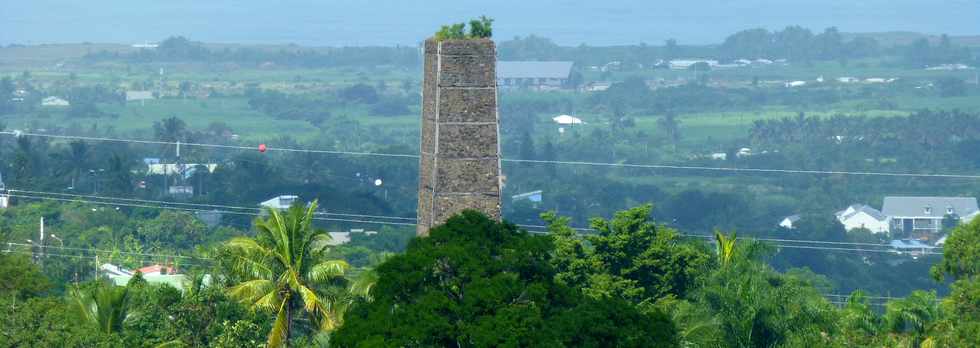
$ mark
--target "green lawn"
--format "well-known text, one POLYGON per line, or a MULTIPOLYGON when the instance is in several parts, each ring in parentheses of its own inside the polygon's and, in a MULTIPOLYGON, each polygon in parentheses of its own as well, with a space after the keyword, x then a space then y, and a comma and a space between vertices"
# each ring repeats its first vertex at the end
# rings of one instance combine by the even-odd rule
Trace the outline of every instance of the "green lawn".
MULTIPOLYGON (((53 125, 63 126, 76 124, 87 129, 96 123, 101 129, 112 125, 117 131, 123 132, 151 130, 154 122, 173 116, 181 118, 193 129, 202 129, 214 122, 224 122, 245 140, 252 139, 268 139, 283 135, 289 135, 303 140, 318 135, 318 129, 307 121, 293 120, 277 120, 261 112, 249 108, 245 98, 212 98, 207 100, 181 99, 165 99, 148 101, 145 105, 130 103, 125 105, 113 104, 100 104, 100 109, 106 113, 119 114, 119 118, 66 118, 64 109, 47 109, 49 117, 45 118, 23 115, 3 118, 9 128, 35 128, 53 125)), ((393 129, 412 127, 418 127, 419 119, 418 115, 408 115, 391 117, 373 116, 365 116, 366 112, 353 108, 332 112, 336 116, 343 115, 355 119, 364 126, 376 126, 393 129)))

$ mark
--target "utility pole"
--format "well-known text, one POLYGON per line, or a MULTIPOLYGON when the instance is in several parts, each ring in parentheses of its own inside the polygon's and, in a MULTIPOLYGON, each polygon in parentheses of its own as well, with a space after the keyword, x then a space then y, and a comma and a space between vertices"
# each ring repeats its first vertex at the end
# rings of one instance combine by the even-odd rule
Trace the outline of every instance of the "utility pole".
POLYGON ((44 222, 44 218, 43 215, 40 219, 39 230, 39 236, 40 248, 41 260, 43 260, 45 256, 45 251, 44 249, 45 243, 44 222))

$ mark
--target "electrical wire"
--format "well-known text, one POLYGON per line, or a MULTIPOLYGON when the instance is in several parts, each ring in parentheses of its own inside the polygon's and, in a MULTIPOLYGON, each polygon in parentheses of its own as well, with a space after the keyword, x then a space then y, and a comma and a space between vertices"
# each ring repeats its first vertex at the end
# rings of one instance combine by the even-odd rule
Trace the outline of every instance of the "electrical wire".
POLYGON ((948 174, 910 173, 878 172, 856 171, 807 170, 751 168, 723 167, 693 166, 649 164, 612 163, 596 162, 574 161, 539 160, 519 159, 502 159, 503 162, 527 163, 542 164, 555 164, 589 166, 655 169, 693 170, 700 171, 714 171, 760 173, 803 174, 834 175, 871 176, 904 177, 937 178, 980 179, 980 175, 948 174))
MULTIPOLYGON (((17 194, 10 194, 11 197, 18 197, 30 199, 51 200, 66 202, 73 202, 95 204, 158 209, 167 209, 197 212, 213 212, 253 216, 256 213, 250 213, 237 211, 221 210, 209 210, 179 207, 152 205, 114 202, 108 201, 93 201, 87 200, 17 194)), ((778 244, 773 245, 781 248, 832 251, 855 252, 864 252, 887 253, 891 254, 912 253, 923 255, 942 255, 942 253, 922 250, 914 252, 902 251, 891 249, 872 249, 857 247, 850 248, 838 247, 830 247, 807 245, 798 245, 778 244)), ((335 221, 372 224, 389 225, 417 226, 413 223, 389 222, 381 221, 346 219, 314 218, 316 220, 335 221)), ((700 238, 710 239, 712 236, 682 234, 683 237, 700 238)), ((546 226, 538 225, 518 225, 519 227, 546 228, 546 226)), ((797 243, 818 243, 822 241, 791 240, 797 243)), ((544 231, 533 231, 529 230, 530 233, 541 234, 547 234, 550 232, 544 231)), ((587 229, 577 228, 580 230, 589 230, 587 229)))
MULTIPOLYGON (((19 254, 36 256, 53 257, 71 258, 80 259, 90 259, 105 258, 100 256, 92 255, 76 255, 55 253, 51 253, 45 252, 44 254, 29 251, 7 250, 3 250, 2 253, 9 254, 19 254)), ((201 261, 189 261, 183 260, 178 262, 182 264, 201 266, 206 266, 206 264, 201 261)), ((141 258, 140 261, 148 260, 148 258, 141 258)))
MULTIPOLYGON (((790 239, 760 238, 748 236, 743 238, 759 241, 782 243, 822 244, 835 245, 865 246, 872 247, 880 247, 891 248, 891 244, 879 243, 847 242, 812 240, 790 239)), ((517 226, 525 228, 542 229, 544 230, 539 232, 546 232, 549 226, 541 225, 537 225, 517 224, 517 226)), ((694 234, 686 234, 680 233, 679 235, 683 237, 696 238, 713 239, 715 236, 694 234)), ((584 232, 596 232, 596 230, 590 228, 572 227, 568 227, 574 230, 584 232)), ((928 247, 929 250, 943 250, 939 247, 928 247)))
MULTIPOLYGON (((211 208, 245 210, 261 212, 261 208, 255 207, 234 206, 215 204, 191 203, 141 199, 118 197, 62 193, 39 191, 13 189, 9 189, 8 192, 17 192, 29 194, 50 195, 91 199, 104 200, 115 200, 131 202, 147 203, 171 205, 211 208)), ((330 216, 340 216, 364 218, 371 218, 413 221, 417 218, 412 218, 392 216, 373 215, 321 212, 315 212, 315 215, 330 216)))
MULTIPOLYGON (((980 179, 980 175, 958 174, 910 173, 859 171, 779 169, 722 167, 670 165, 662 164, 641 164, 575 161, 542 160, 501 158, 501 162, 540 164, 550 164, 628 168, 680 170, 730 172, 781 174, 843 175, 930 178, 961 179, 980 179)), ((14 131, 1 131, 0 135, 27 136, 77 140, 115 142, 146 144, 204 147, 241 150, 257 150, 257 146, 224 145, 220 144, 174 142, 164 141, 97 137, 44 134, 14 131)), ((338 155, 407 158, 417 159, 421 156, 417 154, 405 154, 370 152, 362 152, 288 148, 267 147, 266 151, 301 152, 338 155)))
MULTIPOLYGON (((256 216, 259 212, 253 213, 243 212, 239 211, 198 209, 190 208, 166 206, 139 204, 105 201, 97 201, 69 198, 64 198, 18 194, 9 194, 10 197, 15 197, 28 199, 51 200, 65 202, 71 202, 117 206, 157 209, 165 209, 186 211, 193 212, 215 212, 225 214, 233 214, 251 216, 256 216)), ((416 226, 416 223, 397 222, 379 221, 318 217, 314 217, 313 220, 324 221, 358 223, 364 224, 383 225, 416 226)))
MULTIPOLYGON (((2 131, 0 134, 5 135, 40 137, 60 139, 92 141, 113 142, 132 143, 158 145, 166 145, 216 148, 240 150, 257 150, 259 146, 252 146, 230 145, 188 142, 176 142, 152 140, 130 139, 64 135, 45 134, 13 131, 2 131)), ((307 149, 266 147, 266 151, 297 152, 301 152, 323 154, 358 156, 399 157, 402 158, 419 158, 418 154, 402 154, 344 151, 307 149)))
MULTIPOLYGON (((176 258, 191 259, 208 260, 211 258, 179 255, 156 254, 110 250, 91 248, 70 247, 45 245, 44 249, 74 250, 77 251, 86 251, 98 253, 115 253, 129 255, 153 257, 176 258)), ((32 244, 8 242, 7 246, 36 247, 32 244)))

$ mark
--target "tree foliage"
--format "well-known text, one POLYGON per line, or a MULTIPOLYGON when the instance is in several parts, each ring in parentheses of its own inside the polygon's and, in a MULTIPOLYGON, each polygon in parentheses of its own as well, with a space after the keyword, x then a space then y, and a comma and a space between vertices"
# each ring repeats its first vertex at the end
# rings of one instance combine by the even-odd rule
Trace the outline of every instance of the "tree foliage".
POLYGON ((549 238, 529 235, 512 225, 495 222, 476 212, 468 211, 452 218, 443 225, 433 228, 427 238, 413 240, 405 254, 393 257, 378 267, 379 281, 372 293, 373 302, 359 302, 346 316, 344 325, 332 336, 332 344, 341 347, 366 346, 404 346, 409 345, 463 347, 508 346, 675 346, 673 325, 662 313, 645 314, 620 299, 591 299, 556 281, 551 259, 553 246, 549 238))
POLYGON ((238 237, 226 242, 225 247, 230 253, 229 266, 241 282, 228 290, 230 295, 253 308, 271 312, 275 318, 267 343, 269 347, 278 347, 287 345, 294 330, 296 314, 306 314, 312 330, 333 330, 339 325, 342 315, 341 306, 324 292, 330 285, 343 284, 343 277, 350 265, 341 260, 328 260, 324 258, 328 247, 329 236, 324 230, 315 228, 312 224, 317 205, 315 201, 307 207, 297 204, 283 212, 272 209, 267 210, 268 218, 257 220, 255 224, 259 234, 254 238, 238 237))

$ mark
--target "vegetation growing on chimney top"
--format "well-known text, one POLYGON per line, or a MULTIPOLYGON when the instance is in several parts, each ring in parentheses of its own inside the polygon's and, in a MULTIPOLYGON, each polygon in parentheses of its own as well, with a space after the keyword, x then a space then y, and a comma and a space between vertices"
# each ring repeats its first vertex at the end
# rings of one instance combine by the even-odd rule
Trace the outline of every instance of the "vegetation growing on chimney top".
POLYGON ((484 16, 470 21, 469 26, 469 34, 466 33, 466 23, 460 23, 442 26, 439 31, 436 32, 435 37, 436 41, 450 40, 473 39, 488 38, 492 37, 492 25, 493 19, 484 16))

